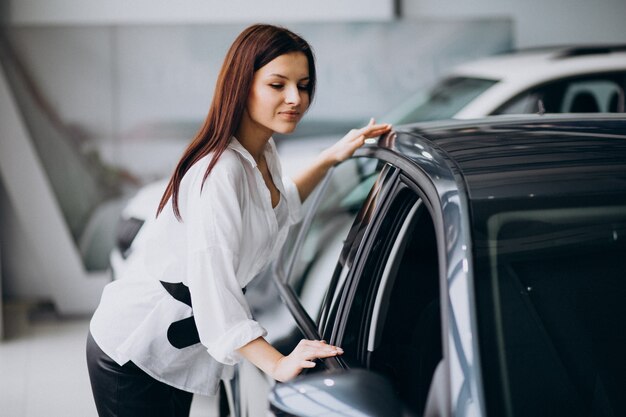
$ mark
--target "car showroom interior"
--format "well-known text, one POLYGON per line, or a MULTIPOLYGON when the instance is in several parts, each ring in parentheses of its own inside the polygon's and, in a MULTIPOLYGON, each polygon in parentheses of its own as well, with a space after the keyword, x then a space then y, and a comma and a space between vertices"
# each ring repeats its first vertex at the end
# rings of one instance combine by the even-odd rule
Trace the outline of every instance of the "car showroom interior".
POLYGON ((626 261, 626 0, 357 0, 304 2, 279 0, 106 0, 0 0, 0 415, 7 417, 185 416, 198 417, 311 416, 604 416, 625 416, 624 383, 626 261), (164 390, 125 400, 146 386, 147 380, 164 390), (125 385, 131 366, 146 379, 125 385), (148 403, 141 413, 130 407, 131 401, 148 403))

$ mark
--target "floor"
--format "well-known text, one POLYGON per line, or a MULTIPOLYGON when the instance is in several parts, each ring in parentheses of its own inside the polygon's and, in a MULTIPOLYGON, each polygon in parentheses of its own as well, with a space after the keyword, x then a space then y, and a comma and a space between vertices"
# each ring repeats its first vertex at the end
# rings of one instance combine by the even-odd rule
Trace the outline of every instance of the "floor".
MULTIPOLYGON (((52 416, 75 417, 96 417, 97 415, 91 394, 85 359, 85 342, 88 326, 88 318, 60 318, 44 307, 22 304, 4 304, 4 340, 0 341, 0 413, 4 417, 31 417, 52 416)), ((191 417, 213 417, 217 415, 217 410, 213 401, 208 397, 195 396, 192 405, 191 417)))

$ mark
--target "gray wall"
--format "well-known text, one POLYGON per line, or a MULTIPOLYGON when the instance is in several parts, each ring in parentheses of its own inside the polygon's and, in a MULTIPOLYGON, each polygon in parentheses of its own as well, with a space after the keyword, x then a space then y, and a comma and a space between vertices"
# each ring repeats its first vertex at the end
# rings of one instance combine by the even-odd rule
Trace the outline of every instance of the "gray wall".
MULTIPOLYGON (((107 163, 129 170, 144 181, 164 175, 170 171, 179 153, 201 123, 208 109, 218 71, 227 48, 244 24, 218 24, 214 25, 156 25, 64 27, 19 27, 11 30, 11 40, 30 77, 62 121, 87 139, 86 147, 97 147, 107 163)), ((324 124, 345 121, 361 123, 369 117, 383 115, 412 92, 425 86, 457 63, 508 49, 512 42, 510 21, 494 19, 444 22, 422 20, 387 23, 310 23, 288 24, 290 28, 302 34, 313 46, 317 56, 319 76, 318 94, 304 122, 324 124)))
POLYGON ((0 16, 18 25, 59 25, 159 24, 224 23, 279 20, 288 22, 299 21, 319 22, 340 21, 388 21, 399 13, 402 18, 457 20, 495 18, 511 19, 515 25, 516 46, 523 47, 560 43, 583 42, 626 42, 626 30, 623 23, 626 13, 626 0, 448 0, 320 0, 303 6, 303 2, 290 0, 187 0, 176 3, 174 8, 169 0, 110 0, 105 2, 94 0, 0 0, 4 7, 0 16))
POLYGON ((393 17, 395 0, 318 0, 314 2, 287 0, 186 0, 179 1, 165 0, 51 0, 3 0, 9 5, 8 12, 9 19, 16 25, 51 25, 153 24, 163 24, 224 23, 258 21, 274 21, 278 19, 285 21, 365 21, 388 20, 393 17))
POLYGON ((462 0, 405 0, 401 2, 402 15, 406 18, 457 20, 480 18, 510 18, 514 23, 515 46, 520 47, 577 43, 626 43, 626 0, 476 0, 472 1, 462 0))

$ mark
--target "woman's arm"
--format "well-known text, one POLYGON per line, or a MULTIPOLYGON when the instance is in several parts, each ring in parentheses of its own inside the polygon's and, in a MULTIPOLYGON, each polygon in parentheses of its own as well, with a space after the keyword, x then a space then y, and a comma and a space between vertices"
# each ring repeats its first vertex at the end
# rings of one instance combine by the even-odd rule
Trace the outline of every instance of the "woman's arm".
POLYGON ((311 368, 315 367, 314 359, 329 357, 339 355, 343 353, 343 349, 329 345, 322 341, 301 340, 294 350, 289 355, 284 356, 279 352, 263 338, 259 337, 245 345, 237 350, 241 355, 275 380, 282 382, 289 380, 296 376, 305 368, 311 368))
MULTIPOLYGON (((303 369, 315 367, 315 359, 341 355, 344 351, 338 347, 329 345, 323 341, 317 341, 303 339, 289 355, 284 356, 262 337, 258 337, 237 350, 241 355, 275 380, 283 382, 291 379, 298 375, 303 369)), ((311 166, 306 169, 293 179, 302 202, 306 199, 332 166, 343 161, 351 156, 364 142, 368 138, 376 137, 388 132, 392 126, 388 124, 374 124, 374 119, 371 119, 368 125, 360 129, 353 129, 335 144, 321 153, 311 166)))
POLYGON ((293 178, 293 180, 298 190, 301 201, 305 200, 324 177, 327 172, 332 166, 345 160, 351 156, 364 142, 368 138, 376 137, 386 133, 391 129, 391 125, 387 124, 374 124, 374 119, 371 119, 368 125, 360 129, 353 129, 340 140, 329 148, 323 151, 309 167, 293 178))

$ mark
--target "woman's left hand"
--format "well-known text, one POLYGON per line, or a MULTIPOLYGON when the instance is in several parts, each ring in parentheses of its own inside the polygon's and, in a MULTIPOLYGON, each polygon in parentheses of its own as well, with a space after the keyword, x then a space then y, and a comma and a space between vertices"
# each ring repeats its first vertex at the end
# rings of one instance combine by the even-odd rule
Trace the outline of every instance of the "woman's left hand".
POLYGON ((366 139, 376 137, 391 131, 391 124, 375 124, 373 117, 367 125, 359 129, 353 129, 347 133, 344 137, 332 146, 323 152, 325 158, 333 165, 341 162, 352 156, 355 151, 364 144, 366 139))

